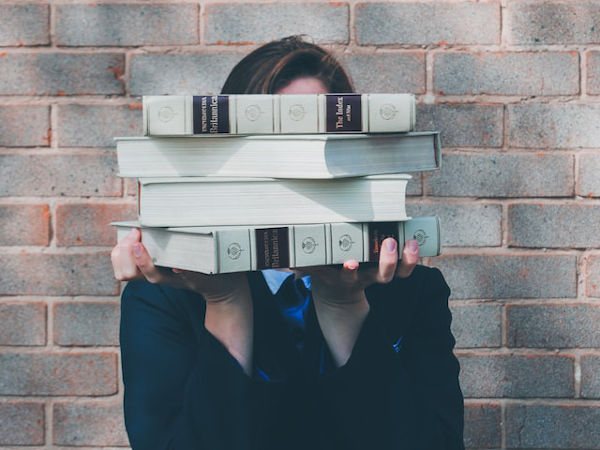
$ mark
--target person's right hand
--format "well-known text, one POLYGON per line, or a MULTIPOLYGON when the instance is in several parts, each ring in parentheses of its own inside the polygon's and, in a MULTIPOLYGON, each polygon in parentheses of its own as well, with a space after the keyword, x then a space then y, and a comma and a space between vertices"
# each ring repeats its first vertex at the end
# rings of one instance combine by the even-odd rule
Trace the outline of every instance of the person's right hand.
POLYGON ((135 228, 114 247, 111 253, 111 257, 115 278, 120 281, 126 281, 138 279, 145 279, 152 283, 168 284, 174 287, 188 289, 202 294, 208 302, 217 302, 234 299, 238 294, 247 292, 247 280, 243 273, 210 275, 185 270, 156 267, 146 249, 141 242, 141 233, 139 229, 135 228))

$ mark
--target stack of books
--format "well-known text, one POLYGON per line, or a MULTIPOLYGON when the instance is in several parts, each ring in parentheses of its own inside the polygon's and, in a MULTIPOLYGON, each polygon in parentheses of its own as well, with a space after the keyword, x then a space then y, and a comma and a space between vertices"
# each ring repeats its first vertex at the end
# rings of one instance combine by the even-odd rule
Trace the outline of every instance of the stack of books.
POLYGON ((133 227, 142 227, 142 240, 156 265, 210 273, 217 273, 336 264, 352 259, 365 262, 378 260, 381 241, 388 236, 396 237, 401 248, 406 240, 414 238, 419 242, 421 256, 437 256, 440 251, 440 230, 438 217, 408 218, 405 208, 406 186, 412 172, 439 169, 441 162, 441 146, 438 132, 413 132, 415 120, 415 98, 409 94, 315 94, 299 95, 147 96, 143 98, 144 137, 116 137, 120 176, 138 178, 138 222, 116 222, 119 239, 133 227))

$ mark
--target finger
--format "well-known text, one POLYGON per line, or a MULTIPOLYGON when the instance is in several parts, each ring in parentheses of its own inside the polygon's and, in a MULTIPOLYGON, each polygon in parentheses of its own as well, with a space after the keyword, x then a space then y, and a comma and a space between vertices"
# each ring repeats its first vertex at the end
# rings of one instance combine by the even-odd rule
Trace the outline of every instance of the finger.
POLYGON ((111 260, 116 278, 120 281, 124 281, 142 278, 142 274, 139 270, 133 255, 133 246, 135 242, 139 242, 141 236, 139 230, 134 228, 130 232, 127 236, 122 239, 113 249, 111 253, 111 260))
POLYGON ((419 246, 416 240, 412 239, 407 241, 404 247, 400 264, 396 272, 396 275, 401 278, 406 278, 410 276, 418 261, 419 257, 419 246))
POLYGON ((398 247, 397 242, 394 238, 388 237, 382 242, 376 279, 377 282, 382 283, 387 283, 391 281, 395 274, 398 261, 398 247))
POLYGON ((340 281, 345 284, 350 285, 355 284, 358 279, 358 272, 359 262, 353 259, 344 262, 340 274, 340 281))
POLYGON ((145 279, 146 278, 149 282, 156 283, 163 283, 166 279, 165 274, 158 269, 154 264, 149 254, 141 242, 135 242, 132 247, 132 251, 137 267, 145 279))

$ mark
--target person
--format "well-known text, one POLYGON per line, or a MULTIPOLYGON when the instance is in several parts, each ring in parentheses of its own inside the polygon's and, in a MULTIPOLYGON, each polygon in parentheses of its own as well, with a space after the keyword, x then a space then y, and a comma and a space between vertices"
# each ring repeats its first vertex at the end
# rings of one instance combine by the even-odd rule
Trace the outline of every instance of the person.
MULTIPOLYGON (((113 249, 111 256, 116 279, 129 282, 122 293, 120 334, 124 388, 125 425, 133 449, 441 449, 463 449, 463 400, 458 381, 459 365, 453 354, 454 340, 450 330, 449 289, 439 270, 418 265, 418 245, 413 239, 404 246, 399 264, 398 243, 392 238, 384 239, 378 265, 361 265, 353 259, 338 267, 308 267, 305 273, 273 271, 209 275, 155 266, 140 240, 140 231, 135 229, 113 249)), ((329 52, 294 35, 262 46, 243 58, 232 71, 221 90, 225 94, 262 93, 294 94, 354 92, 350 77, 329 52)))

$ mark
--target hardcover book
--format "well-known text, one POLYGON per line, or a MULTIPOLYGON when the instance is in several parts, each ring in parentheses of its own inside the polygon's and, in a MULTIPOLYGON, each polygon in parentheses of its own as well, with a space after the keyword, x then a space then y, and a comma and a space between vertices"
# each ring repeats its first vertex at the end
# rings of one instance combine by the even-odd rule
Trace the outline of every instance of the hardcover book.
POLYGON ((413 132, 404 134, 302 135, 216 135, 180 137, 116 137, 119 175, 125 177, 224 176, 241 177, 308 178, 320 179, 431 170, 438 169, 441 164, 441 148, 439 132, 413 132))
POLYGON ((143 96, 143 135, 169 136, 204 134, 283 134, 408 132, 414 129, 416 104, 414 94, 317 94, 295 95, 247 95, 154 96, 143 96))
POLYGON ((404 174, 392 174, 327 180, 252 178, 185 177, 171 178, 141 178, 139 182, 139 221, 142 226, 212 226, 262 224, 305 224, 325 222, 349 222, 402 221, 408 219, 405 208, 406 185, 411 176, 404 174))
MULTIPOLYGON (((439 219, 435 216, 413 218, 405 222, 337 223, 273 226, 150 228, 142 227, 142 241, 152 258, 155 265, 207 273, 221 273, 334 264, 339 264, 354 258, 360 262, 378 262, 381 242, 387 237, 393 237, 398 241, 400 250, 407 239, 418 239, 421 256, 437 256, 440 252, 440 230, 439 219)), ((138 222, 116 222, 119 240, 125 236, 132 227, 141 227, 138 222)))

